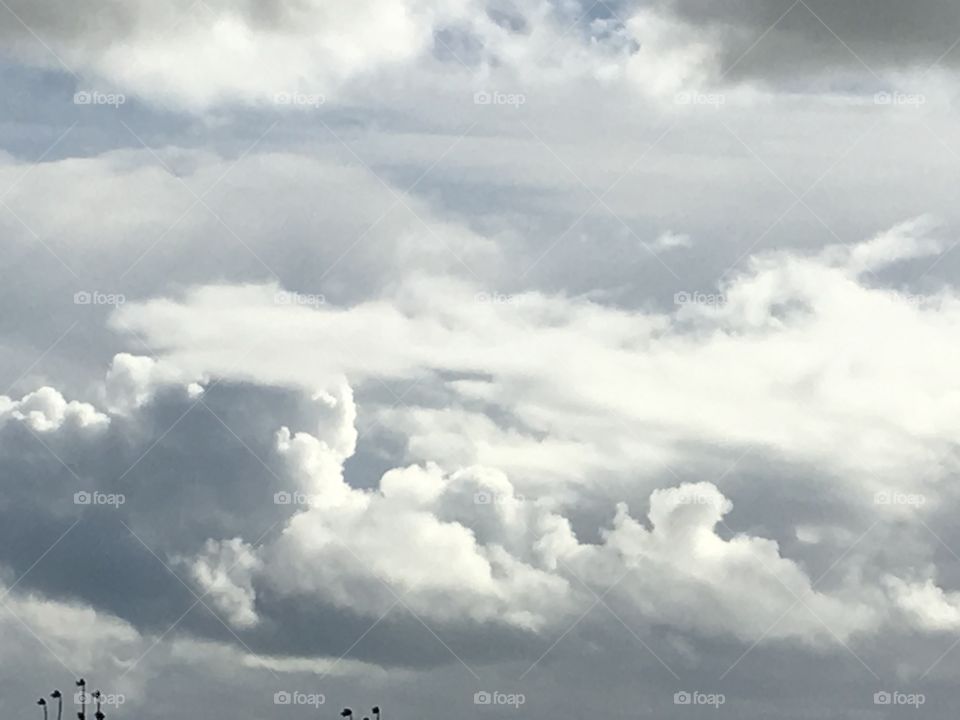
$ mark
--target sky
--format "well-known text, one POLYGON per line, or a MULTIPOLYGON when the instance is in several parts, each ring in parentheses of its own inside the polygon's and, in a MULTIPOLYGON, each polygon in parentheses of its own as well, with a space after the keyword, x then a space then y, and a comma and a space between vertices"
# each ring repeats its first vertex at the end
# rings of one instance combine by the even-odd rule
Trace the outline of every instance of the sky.
POLYGON ((960 425, 960 215, 953 191, 960 152, 960 14, 949 0, 731 0, 719 4, 677 0, 0 0, 0 710, 4 718, 38 717, 37 698, 61 688, 72 714, 76 678, 101 691, 107 717, 287 718, 357 716, 396 718, 708 718, 746 720, 953 718, 960 695, 960 548, 957 429, 960 425))

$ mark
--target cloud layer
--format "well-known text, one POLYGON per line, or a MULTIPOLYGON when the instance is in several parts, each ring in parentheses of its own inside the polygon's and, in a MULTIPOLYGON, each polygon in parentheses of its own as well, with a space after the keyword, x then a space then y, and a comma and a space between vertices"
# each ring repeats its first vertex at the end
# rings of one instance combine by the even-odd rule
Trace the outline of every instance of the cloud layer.
POLYGON ((523 696, 523 716, 680 717, 697 698, 722 696, 717 718, 875 717, 920 694, 927 717, 952 717, 958 662, 951 635, 960 627, 957 508, 958 211, 951 194, 960 139, 953 111, 956 15, 944 3, 688 2, 489 0, 252 1, 35 3, 0 1, 0 126, 0 379, 0 714, 20 717, 38 697, 80 675, 127 702, 107 713, 155 719, 180 711, 217 719, 381 706, 397 716, 509 717, 519 711, 494 699, 523 696))

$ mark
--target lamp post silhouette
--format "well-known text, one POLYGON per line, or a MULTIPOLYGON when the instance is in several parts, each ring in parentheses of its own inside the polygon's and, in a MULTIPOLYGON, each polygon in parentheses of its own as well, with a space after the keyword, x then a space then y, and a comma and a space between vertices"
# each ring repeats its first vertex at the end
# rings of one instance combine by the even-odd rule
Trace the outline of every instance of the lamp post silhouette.
POLYGON ((42 707, 44 720, 47 720, 48 715, 47 714, 47 704, 45 699, 41 697, 37 702, 38 705, 42 707))
POLYGON ((86 684, 84 679, 80 678, 76 683, 76 686, 80 688, 80 697, 81 709, 77 714, 78 720, 86 720, 86 684))
POLYGON ((375 706, 372 708, 372 712, 375 716, 376 720, 380 720, 381 711, 379 706, 375 706))
POLYGON ((95 716, 96 720, 104 720, 105 716, 102 712, 101 705, 101 692, 98 690, 93 693, 93 696, 96 700, 96 711, 95 716))
POLYGON ((61 693, 57 688, 51 693, 50 697, 58 700, 58 705, 57 720, 62 720, 62 714, 63 702, 61 693))

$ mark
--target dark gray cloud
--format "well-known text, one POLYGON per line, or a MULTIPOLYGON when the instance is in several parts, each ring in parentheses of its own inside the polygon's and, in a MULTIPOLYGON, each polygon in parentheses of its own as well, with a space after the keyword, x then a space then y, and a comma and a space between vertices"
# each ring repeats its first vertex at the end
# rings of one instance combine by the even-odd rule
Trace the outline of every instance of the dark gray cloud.
POLYGON ((926 69, 942 58, 945 67, 952 67, 959 60, 953 46, 960 35, 960 23, 953 4, 947 0, 927 0, 910 4, 880 0, 859 0, 837 3, 826 0, 739 0, 727 3, 704 3, 693 0, 673 0, 665 5, 699 30, 717 32, 723 39, 720 68, 732 78, 757 78, 790 88, 799 80, 815 79, 818 85, 842 88, 852 83, 874 86, 882 82, 875 76, 894 70, 926 69))

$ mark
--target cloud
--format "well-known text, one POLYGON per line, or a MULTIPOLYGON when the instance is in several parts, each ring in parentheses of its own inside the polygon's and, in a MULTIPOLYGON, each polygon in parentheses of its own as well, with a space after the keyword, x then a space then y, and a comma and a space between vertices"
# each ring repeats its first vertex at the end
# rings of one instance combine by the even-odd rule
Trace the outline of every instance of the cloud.
POLYGON ((6 615, 4 622, 13 631, 18 618, 37 634, 63 662, 77 666, 88 666, 96 662, 103 662, 105 671, 115 672, 122 669, 130 657, 121 658, 134 650, 141 638, 135 629, 117 618, 82 605, 53 600, 39 596, 17 594, 7 598, 8 589, 4 588, 5 601, 9 606, 12 615, 6 615))
POLYGON ((341 7, 323 0, 9 2, 0 8, 8 130, 0 158, 0 233, 8 271, 0 288, 0 374, 15 382, 0 398, 0 563, 14 588, 0 611, 0 716, 18 716, 42 686, 72 682, 74 673, 128 694, 127 715, 159 720, 175 704, 211 718, 276 715, 276 692, 326 693, 326 711, 384 703, 389 715, 472 714, 477 689, 521 690, 530 718, 637 711, 671 717, 677 687, 723 690, 729 701, 716 717, 870 714, 876 677, 923 687, 931 714, 946 714, 958 665, 943 636, 959 628, 955 566, 943 547, 956 547, 957 308, 951 166, 956 20, 945 4, 734 1, 365 0, 341 7), (125 93, 121 108, 74 105, 80 90, 125 93), (76 503, 79 490, 126 498, 121 506, 76 503), (120 294, 128 301, 118 309, 95 300, 120 294))
MULTIPOLYGON (((391 297, 344 307, 279 309, 270 301, 278 289, 268 286, 210 286, 193 290, 182 299, 131 303, 118 310, 116 328, 130 327, 165 350, 161 359, 188 373, 258 378, 264 382, 308 388, 320 378, 347 377, 355 385, 386 378, 411 381, 433 370, 451 377, 442 384, 454 408, 493 407, 511 419, 532 454, 544 440, 606 448, 605 466, 627 473, 639 459, 656 456, 669 467, 679 447, 686 443, 761 449, 793 462, 817 462, 827 473, 855 478, 866 498, 899 482, 918 467, 932 479, 943 475, 955 414, 942 390, 953 385, 952 356, 959 319, 956 297, 948 290, 921 298, 867 283, 865 271, 932 251, 937 245, 901 229, 850 249, 832 247, 812 256, 782 251, 758 256, 726 285, 709 293, 681 295, 677 310, 669 314, 615 309, 584 301, 528 291, 511 304, 476 303, 477 288, 468 283, 412 278, 391 297), (247 336, 270 340, 252 348, 247 336), (650 428, 646 434, 627 433, 629 427, 650 428)), ((469 464, 471 454, 490 450, 468 447, 457 459, 469 464)))
POLYGON ((160 7, 146 2, 122 4, 80 3, 39 10, 32 3, 11 2, 8 12, 23 21, 6 23, 6 41, 19 49, 26 58, 56 66, 60 57, 63 65, 156 101, 203 109, 222 101, 272 102, 278 93, 333 93, 348 79, 392 63, 407 62, 431 47, 433 25, 457 16, 467 3, 456 0, 363 0, 346 8, 319 2, 224 3, 215 0, 201 5, 180 1, 160 7), (44 38, 50 54, 37 51, 35 35, 44 38))
POLYGON ((118 353, 113 359, 106 375, 103 387, 103 395, 106 406, 113 414, 126 414, 152 401, 159 389, 172 385, 183 385, 188 396, 195 397, 202 393, 202 386, 195 382, 187 382, 167 367, 160 367, 154 359, 144 356, 135 356, 128 353, 118 353))
POLYGON ((951 63, 954 59, 943 55, 960 32, 960 25, 945 0, 923 0, 908 8, 891 0, 837 4, 824 0, 812 0, 798 4, 785 0, 752 0, 709 6, 689 0, 671 0, 658 6, 668 7, 678 20, 694 28, 701 34, 714 34, 717 38, 718 66, 732 79, 746 78, 786 85, 800 81, 831 82, 831 75, 859 76, 866 83, 877 82, 889 70, 925 69, 936 61, 951 63))
MULTIPOLYGON (((924 256, 939 247, 919 234, 925 226, 903 225, 864 244, 812 254, 778 252, 755 258, 724 290, 725 303, 708 307, 693 304, 668 314, 612 309, 584 301, 527 292, 516 306, 476 302, 462 281, 416 278, 393 295, 349 307, 277 305, 278 286, 213 286, 189 291, 182 299, 130 303, 115 311, 116 328, 139 333, 158 350, 157 360, 116 355, 107 372, 104 393, 118 419, 111 431, 127 433, 133 422, 148 427, 166 402, 188 404, 182 389, 187 378, 216 378, 218 383, 293 387, 309 399, 310 411, 272 428, 272 446, 262 432, 272 422, 268 405, 253 404, 267 415, 249 441, 232 432, 272 480, 252 499, 255 517, 199 539, 195 533, 171 535, 156 524, 147 536, 196 589, 240 633, 273 632, 291 620, 287 607, 375 620, 399 603, 427 623, 468 638, 490 631, 519 631, 528 654, 534 640, 554 636, 605 593, 618 615, 642 627, 658 627, 700 639, 748 644, 802 643, 820 649, 875 636, 895 609, 910 610, 925 596, 913 589, 886 600, 868 555, 849 558, 842 582, 822 590, 801 562, 788 556, 781 544, 759 532, 727 526, 734 504, 717 484, 663 481, 635 462, 644 453, 674 454, 694 437, 729 444, 732 430, 741 433, 737 444, 764 444, 764 453, 787 463, 821 461, 839 483, 835 493, 854 510, 874 501, 862 491, 866 481, 876 487, 907 484, 894 472, 925 459, 933 471, 945 468, 934 451, 952 426, 948 409, 930 414, 925 434, 884 424, 885 435, 868 439, 881 459, 866 454, 850 462, 850 448, 862 439, 821 434, 823 423, 840 435, 849 420, 836 409, 858 413, 857 428, 896 400, 880 379, 890 372, 888 356, 871 355, 878 338, 864 323, 881 308, 887 326, 922 334, 927 344, 950 343, 954 335, 955 302, 948 291, 921 304, 904 303, 896 292, 863 284, 866 275, 891 263, 924 256), (441 446, 446 422, 470 423, 499 463, 477 463, 471 447, 389 469, 376 483, 357 486, 346 479, 361 440, 355 391, 366 392, 374 377, 401 378, 426 373, 432 385, 454 399, 455 414, 419 410, 419 453, 441 446), (782 362, 795 347, 832 347, 823 340, 856 326, 868 348, 857 355, 856 373, 838 373, 805 403, 784 404, 776 397, 811 368, 782 362), (593 526, 595 541, 574 530, 577 495, 588 494, 594 471, 618 474, 632 493, 611 519, 593 526), (698 375, 684 371, 723 373, 724 383, 703 376, 695 389, 699 407, 720 412, 721 418, 669 404, 625 402, 624 392, 671 392, 677 403, 698 375), (543 448, 581 445, 593 451, 575 472, 558 456, 544 460, 543 448), (776 423, 743 414, 723 401, 731 386, 748 395, 754 413, 768 409, 776 423), (280 537, 260 542, 265 519, 280 511, 280 537), (251 333, 270 344, 270 362, 247 349, 251 333), (544 353, 565 359, 562 382, 552 375, 544 353), (866 382, 871 402, 856 406, 850 394, 866 382), (637 417, 660 431, 634 440, 637 417), (633 418, 632 422, 610 424, 610 415, 650 412, 633 418), (581 488, 571 493, 550 485, 551 477, 581 488), (602 379, 631 378, 609 393, 602 379), (426 302, 430 297, 463 298, 460 302, 426 302), (636 510, 649 500, 646 522, 636 510), (802 443, 804 427, 818 430, 802 443)), ((138 462, 142 432, 109 439, 138 462)), ((379 415, 399 433, 417 416, 396 409, 379 415)), ((285 646, 282 633, 267 654, 307 657, 301 648, 285 646)), ((903 390, 936 395, 923 383, 935 372, 910 373, 913 384, 903 390)), ((167 452, 182 441, 171 435, 155 452, 167 452)), ((172 455, 189 469, 200 455, 172 455)), ((175 486, 161 488, 164 498, 176 497, 175 486)), ((175 426, 181 409, 167 409, 175 426)), ((151 516, 162 517, 163 507, 151 507, 151 516)))
POLYGON ((141 97, 151 103, 202 113, 237 103, 288 110, 314 110, 327 102, 338 104, 364 94, 386 74, 413 70, 438 76, 453 73, 473 84, 495 77, 536 86, 590 79, 605 84, 626 80, 627 87, 672 102, 675 92, 740 81, 804 84, 822 88, 831 78, 831 70, 862 78, 862 85, 883 85, 916 68, 952 58, 945 54, 960 28, 942 0, 928 0, 909 12, 889 1, 881 11, 863 2, 839 6, 825 2, 791 4, 785 0, 752 0, 713 10, 682 0, 622 4, 605 13, 585 2, 553 4, 524 0, 507 4, 475 0, 361 0, 347 9, 316 0, 281 0, 239 4, 213 0, 198 4, 180 0, 160 6, 144 2, 108 4, 94 2, 66 3, 39 8, 26 0, 10 0, 2 38, 20 60, 76 73, 84 85, 102 85, 141 97))
MULTIPOLYGON (((11 237, 28 242, 36 232, 52 251, 50 276, 36 278, 48 307, 62 309, 64 305, 88 318, 94 306, 75 306, 63 280, 64 264, 80 277, 66 279, 78 289, 124 294, 127 300, 167 292, 171 286, 198 284, 215 275, 239 282, 282 277, 290 284, 288 295, 274 298, 277 304, 314 305, 335 299, 365 295, 370 287, 390 286, 398 262, 410 269, 442 274, 464 266, 483 269, 499 262, 499 248, 492 240, 441 213, 433 200, 405 192, 356 162, 346 163, 326 155, 261 152, 233 158, 193 149, 169 148, 153 153, 146 150, 118 150, 87 158, 72 158, 31 167, 21 163, 0 164, 0 178, 12 188, 5 200, 23 223, 7 215, 11 237), (63 202, 51 208, 45 189, 64 194, 63 202), (181 263, 183 251, 192 253, 191 263, 181 263), (320 208, 313 202, 318 195, 326 200, 320 208), (277 248, 276 237, 284 237, 284 248, 277 248), (125 197, 119 208, 113 198, 125 197)), ((436 155, 453 146, 457 138, 453 135, 436 155)), ((133 373, 133 368, 117 368, 117 373, 133 373)))
MULTIPOLYGON (((596 594, 630 579, 613 595, 637 620, 710 635, 733 636, 741 640, 797 638, 816 645, 876 629, 883 618, 859 598, 860 588, 847 588, 848 597, 832 597, 816 591, 801 567, 781 556, 776 542, 743 534, 725 541, 715 531, 732 504, 709 482, 655 491, 650 499, 649 531, 631 516, 623 503, 600 545, 580 543, 566 518, 518 495, 509 479, 496 469, 472 467, 445 474, 436 464, 388 470, 375 490, 352 489, 342 477, 347 446, 283 428, 277 435, 277 450, 286 458, 297 487, 280 501, 297 506, 278 540, 254 551, 238 538, 227 542, 208 541, 203 551, 188 562, 199 588, 211 593, 238 627, 248 627, 258 620, 253 605, 258 584, 275 594, 331 603, 344 611, 377 618, 399 602, 430 623, 445 625, 465 623, 502 624, 535 633, 554 631, 591 605, 591 595, 579 585, 586 581, 596 594), (783 617, 799 597, 810 612, 810 618, 783 617)), ((351 403, 349 391, 339 390, 337 405, 351 403)), ((340 423, 351 423, 352 412, 344 412, 340 423)), ((344 435, 334 427, 329 429, 333 437, 344 435)))
POLYGON ((246 685, 228 694, 224 701, 240 706, 273 706, 273 693, 299 685, 330 694, 335 682, 355 678, 382 683, 415 677, 414 673, 392 670, 353 659, 259 655, 229 642, 199 639, 170 628, 168 633, 144 633, 118 617, 76 601, 56 600, 8 586, 0 588, 3 604, 0 625, 6 639, 0 651, 0 668, 12 677, 2 702, 8 707, 24 707, 34 694, 59 687, 64 695, 65 714, 75 705, 74 680, 80 674, 87 679, 89 692, 99 690, 110 699, 104 709, 151 718, 163 717, 170 688, 179 688, 178 701, 192 700, 193 686, 181 684, 183 671, 202 682, 205 693, 241 677, 246 685), (27 683, 22 680, 24 674, 30 674, 27 683), (318 678, 325 680, 319 688, 318 678))
MULTIPOLYGON (((503 495, 512 488, 503 477, 485 470, 467 470, 443 478, 437 468, 410 468, 387 472, 382 481, 380 492, 373 495, 342 489, 342 501, 332 500, 329 487, 316 493, 309 510, 296 514, 284 531, 283 540, 270 553, 270 584, 276 591, 326 597, 342 608, 372 616, 385 612, 398 596, 415 612, 439 623, 457 623, 469 620, 482 623, 502 623, 529 630, 538 630, 562 612, 569 586, 565 579, 551 575, 543 566, 550 556, 535 557, 526 546, 519 557, 510 553, 509 538, 536 530, 553 519, 528 507, 504 508, 516 499, 503 495), (493 498, 484 506, 485 493, 493 498)), ((550 540, 534 535, 546 550, 550 540)), ((301 435, 296 442, 308 442, 301 435)))
POLYGON ((413 278, 389 297, 348 307, 280 307, 273 304, 274 286, 195 288, 178 301, 131 303, 116 311, 117 329, 132 328, 152 343, 163 338, 160 360, 187 376, 229 377, 302 388, 325 418, 315 431, 278 430, 275 451, 284 459, 293 513, 277 540, 243 552, 254 556, 239 580, 230 577, 216 539, 194 558, 194 567, 220 569, 228 605, 242 607, 242 622, 267 616, 278 598, 318 602, 375 619, 400 599, 429 623, 503 625, 541 636, 566 623, 611 585, 610 601, 627 618, 705 637, 799 641, 820 647, 873 635, 890 620, 883 584, 871 581, 873 556, 856 557, 843 582, 825 591, 772 538, 732 531, 724 520, 733 506, 719 487, 704 482, 656 489, 683 446, 751 448, 798 469, 813 461, 834 483, 832 498, 845 512, 904 513, 905 509, 874 504, 876 491, 933 492, 929 484, 950 472, 949 446, 954 420, 941 392, 951 384, 950 356, 960 307, 949 289, 912 304, 897 290, 873 286, 876 272, 939 252, 930 222, 912 220, 853 247, 829 247, 817 253, 777 252, 757 256, 723 287, 719 304, 688 303, 669 314, 619 310, 565 297, 526 292, 515 305, 475 302, 471 285, 459 281, 413 278), (358 451, 356 391, 381 378, 414 379, 423 374, 444 393, 443 410, 428 407, 384 408, 377 419, 390 430, 409 437, 420 462, 388 470, 376 486, 355 487, 346 480, 344 466, 358 451), (611 525, 601 525, 596 543, 582 539, 565 510, 600 471, 624 478, 635 503, 650 495, 649 528, 621 502, 611 525), (477 441, 458 448, 444 443, 444 433, 470 427, 477 441), (561 453, 544 458, 546 447, 586 450, 570 467, 561 453), (251 334, 269 340, 269 358, 241 341, 251 334), (658 458, 657 470, 638 466, 638 458, 658 458), (856 341, 836 354, 837 337, 856 341), (269 588, 271 602, 260 602, 260 588, 269 588), (582 490, 565 493, 558 479, 582 490), (565 358, 555 371, 547 357, 565 358), (636 438, 637 426, 657 429, 636 438))
POLYGON ((52 387, 42 387, 16 400, 0 394, 0 423, 10 419, 21 422, 36 432, 47 433, 59 430, 65 426, 88 432, 93 432, 104 429, 110 423, 110 418, 90 404, 74 400, 67 401, 61 393, 52 387))
MULTIPOLYGON (((345 479, 345 465, 358 452, 357 411, 352 389, 342 377, 327 390, 310 393, 312 432, 294 432, 283 426, 275 434, 275 451, 284 464, 283 479, 263 464, 281 483, 271 505, 289 512, 278 538, 262 542, 252 536, 211 537, 191 549, 188 536, 166 537, 141 526, 143 499, 133 484, 123 486, 131 500, 119 511, 145 535, 236 630, 250 631, 265 623, 283 625, 283 615, 272 615, 280 600, 325 604, 349 615, 377 618, 399 603, 429 623, 475 631, 488 626, 517 629, 532 636, 547 636, 584 611, 598 593, 623 583, 609 598, 640 623, 664 625, 683 631, 750 641, 798 596, 806 596, 812 615, 842 639, 874 629, 880 620, 862 604, 862 588, 848 588, 835 597, 815 592, 808 576, 770 540, 743 534, 726 541, 715 532, 732 503, 711 483, 687 484, 651 493, 648 531, 620 504, 611 526, 601 530, 598 544, 580 540, 553 497, 526 498, 502 470, 477 465, 447 470, 433 463, 396 467, 385 472, 374 489, 352 487, 345 479), (743 601, 749 587, 752 601, 743 601)), ((771 640, 801 637, 814 644, 830 644, 816 623, 788 618, 767 634, 771 640)), ((185 377, 180 373, 163 374, 162 363, 118 354, 107 373, 108 384, 118 368, 161 369, 161 377, 185 377)), ((148 399, 121 406, 126 421, 144 425, 160 396, 153 392, 148 399)), ((85 462, 76 464, 78 449, 67 446, 64 458, 86 475, 85 462)), ((150 443, 150 435, 131 433, 123 443, 150 443)), ((253 506, 269 507, 270 487, 253 506)), ((139 462, 145 454, 134 445, 127 452, 139 462)), ((83 453, 99 452, 95 436, 83 453)), ((171 399, 186 404, 192 400, 179 394, 171 399)), ((118 440, 102 437, 103 448, 118 440)))
POLYGON ((854 587, 852 596, 830 596, 817 591, 801 566, 781 556, 777 542, 738 533, 727 541, 716 534, 719 524, 729 531, 723 519, 733 506, 712 484, 702 482, 654 491, 650 499, 650 531, 629 515, 627 506, 619 505, 612 529, 606 532, 604 547, 583 549, 583 556, 573 561, 599 589, 622 583, 613 594, 634 618, 639 615, 644 620, 711 635, 733 634, 746 643, 792 638, 815 644, 832 644, 835 637, 844 642, 853 634, 876 631, 884 618, 877 608, 856 597, 862 590, 854 587), (809 612, 789 613, 796 606, 809 612))
POLYGON ((655 249, 663 251, 678 248, 688 248, 692 246, 691 238, 688 235, 676 233, 671 231, 667 231, 658 236, 653 245, 655 249))
POLYGON ((934 579, 928 578, 922 582, 913 582, 889 575, 885 580, 896 607, 904 614, 910 624, 922 630, 932 632, 953 632, 960 628, 960 592, 946 592, 935 583, 934 579))
POLYGON ((936 228, 936 222, 930 217, 921 217, 897 225, 866 242, 858 244, 851 248, 846 263, 850 270, 857 276, 889 267, 905 260, 935 256, 944 249, 942 242, 928 236, 930 232, 936 228))
MULTIPOLYGON (((95 83, 105 83, 153 102, 202 113, 222 104, 243 103, 289 110, 310 109, 356 95, 356 90, 384 72, 407 67, 430 68, 430 64, 440 58, 446 71, 464 72, 478 80, 501 65, 520 72, 531 65, 560 68, 559 76, 588 74, 605 75, 631 55, 637 44, 622 22, 595 19, 580 32, 570 34, 571 25, 581 25, 586 15, 582 8, 551 8, 548 4, 523 0, 502 14, 480 0, 363 0, 344 8, 315 0, 233 4, 212 0, 199 5, 181 1, 161 7, 142 2, 104 6, 96 3, 64 4, 54 12, 17 0, 6 11, 22 21, 6 24, 4 35, 21 59, 75 72, 95 83)), ((674 50, 669 58, 659 52, 659 78, 698 58, 699 52, 674 50)))
POLYGON ((212 601, 223 613, 231 624, 239 628, 250 628, 259 622, 254 606, 256 597, 251 581, 251 574, 260 567, 260 561, 249 546, 239 538, 220 541, 209 540, 201 553, 187 561, 181 558, 175 558, 175 562, 187 565, 190 576, 202 591, 204 596, 210 595, 212 601))

